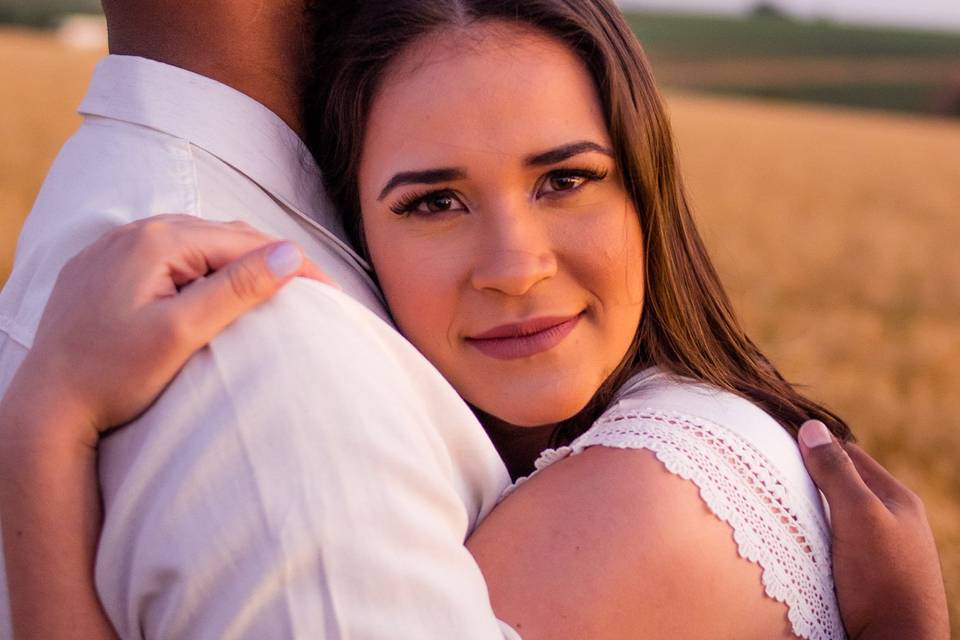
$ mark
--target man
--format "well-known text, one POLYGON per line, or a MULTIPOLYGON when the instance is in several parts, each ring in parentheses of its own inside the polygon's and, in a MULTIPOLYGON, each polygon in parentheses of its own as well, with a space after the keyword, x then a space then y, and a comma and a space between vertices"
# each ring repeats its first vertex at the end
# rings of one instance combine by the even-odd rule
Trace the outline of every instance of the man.
POLYGON ((20 237, 16 266, 0 300, 0 388, 4 388, 31 343, 39 317, 58 271, 68 258, 111 227, 161 212, 187 212, 212 220, 242 220, 274 236, 294 240, 351 298, 325 287, 297 281, 264 311, 243 319, 190 364, 138 424, 103 440, 100 460, 105 516, 96 569, 99 594, 121 637, 294 637, 487 638, 501 636, 479 569, 461 543, 478 520, 490 510, 509 479, 496 452, 466 406, 426 360, 383 321, 385 310, 361 259, 337 237, 342 234, 320 192, 317 173, 298 138, 297 91, 305 41, 302 5, 288 0, 106 0, 112 54, 99 65, 80 110, 86 120, 57 158, 20 237))
MULTIPOLYGON (((15 270, 0 300, 0 393, 30 346, 41 311, 63 262, 110 227, 160 212, 180 211, 215 220, 241 219, 276 236, 291 238, 365 309, 336 292, 298 282, 270 305, 238 322, 190 363, 139 424, 105 439, 100 449, 105 518, 96 569, 98 589, 111 621, 123 637, 254 637, 491 638, 512 633, 493 618, 480 572, 461 544, 509 482, 501 461, 462 402, 430 366, 380 320, 386 313, 361 259, 350 250, 317 189, 317 178, 297 137, 297 69, 303 68, 302 6, 289 0, 208 0, 192 4, 167 0, 106 0, 112 54, 99 66, 81 110, 86 120, 55 163, 22 234, 15 270)), ((50 629, 50 638, 71 631, 50 629)))

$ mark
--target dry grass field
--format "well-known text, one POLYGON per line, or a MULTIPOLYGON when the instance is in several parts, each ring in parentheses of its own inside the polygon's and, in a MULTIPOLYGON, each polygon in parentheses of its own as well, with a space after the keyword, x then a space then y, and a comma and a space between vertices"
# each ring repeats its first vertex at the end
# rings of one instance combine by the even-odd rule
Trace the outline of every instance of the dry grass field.
POLYGON ((19 226, 30 207, 43 178, 59 147, 80 121, 74 110, 82 97, 94 64, 101 54, 76 51, 57 44, 51 37, 26 31, 0 29, 0 106, 0 197, 0 282, 5 280, 10 267, 19 226))
MULTIPOLYGON (((954 633, 960 635, 960 246, 960 123, 955 121, 673 94, 668 97, 686 175, 708 244, 749 328, 791 380, 808 384, 811 392, 848 418, 864 445, 924 497, 938 538, 953 608, 954 633)), ((45 36, 0 30, 0 225, 0 283, 7 275, 18 227, 57 148, 79 120, 71 111, 78 104, 97 55, 64 49, 45 36)))

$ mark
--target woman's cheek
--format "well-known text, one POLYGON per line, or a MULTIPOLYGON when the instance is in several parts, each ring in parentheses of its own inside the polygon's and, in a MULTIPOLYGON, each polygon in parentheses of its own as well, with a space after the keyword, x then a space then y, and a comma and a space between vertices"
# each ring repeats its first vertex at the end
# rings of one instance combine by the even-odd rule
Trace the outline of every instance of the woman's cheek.
POLYGON ((606 206, 599 206, 588 215, 579 218, 577 229, 568 229, 564 235, 564 261, 577 280, 598 298, 603 307, 630 306, 641 304, 643 296, 643 258, 642 237, 639 222, 631 206, 625 210, 623 204, 606 202, 606 206))
POLYGON ((456 316, 457 283, 454 274, 457 267, 456 261, 430 243, 413 242, 395 235, 391 241, 383 243, 383 250, 377 255, 371 246, 371 252, 386 300, 398 328, 417 348, 431 359, 441 357, 456 316))

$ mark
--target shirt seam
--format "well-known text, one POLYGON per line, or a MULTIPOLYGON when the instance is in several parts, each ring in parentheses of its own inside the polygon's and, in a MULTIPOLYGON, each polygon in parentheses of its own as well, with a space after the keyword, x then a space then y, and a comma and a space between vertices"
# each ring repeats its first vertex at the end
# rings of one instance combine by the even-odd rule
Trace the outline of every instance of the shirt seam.
POLYGON ((205 217, 202 210, 201 203, 199 183, 199 175, 194 150, 195 145, 189 141, 185 140, 187 151, 187 161, 189 165, 188 169, 190 173, 189 183, 192 187, 192 192, 189 196, 191 201, 191 209, 198 218, 204 219, 205 217))

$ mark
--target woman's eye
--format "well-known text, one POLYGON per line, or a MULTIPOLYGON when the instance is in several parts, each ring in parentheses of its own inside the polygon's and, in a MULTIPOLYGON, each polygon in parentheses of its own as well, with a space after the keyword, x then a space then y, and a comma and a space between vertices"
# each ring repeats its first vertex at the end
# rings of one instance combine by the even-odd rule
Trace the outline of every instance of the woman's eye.
POLYGON ((434 196, 429 196, 422 201, 418 209, 426 209, 426 211, 432 213, 448 211, 452 210, 456 206, 457 202, 455 197, 449 194, 439 194, 434 196))
POLYGON ((398 215, 414 214, 419 215, 428 215, 454 211, 467 210, 456 194, 450 191, 438 191, 422 195, 414 194, 391 207, 392 211, 398 215))
POLYGON ((565 193, 577 191, 590 182, 600 182, 608 175, 605 169, 569 169, 555 171, 547 175, 541 184, 538 196, 561 195, 565 193))
POLYGON ((575 189, 583 184, 587 180, 584 176, 568 175, 556 175, 549 178, 547 182, 550 191, 557 192, 567 191, 575 189))

